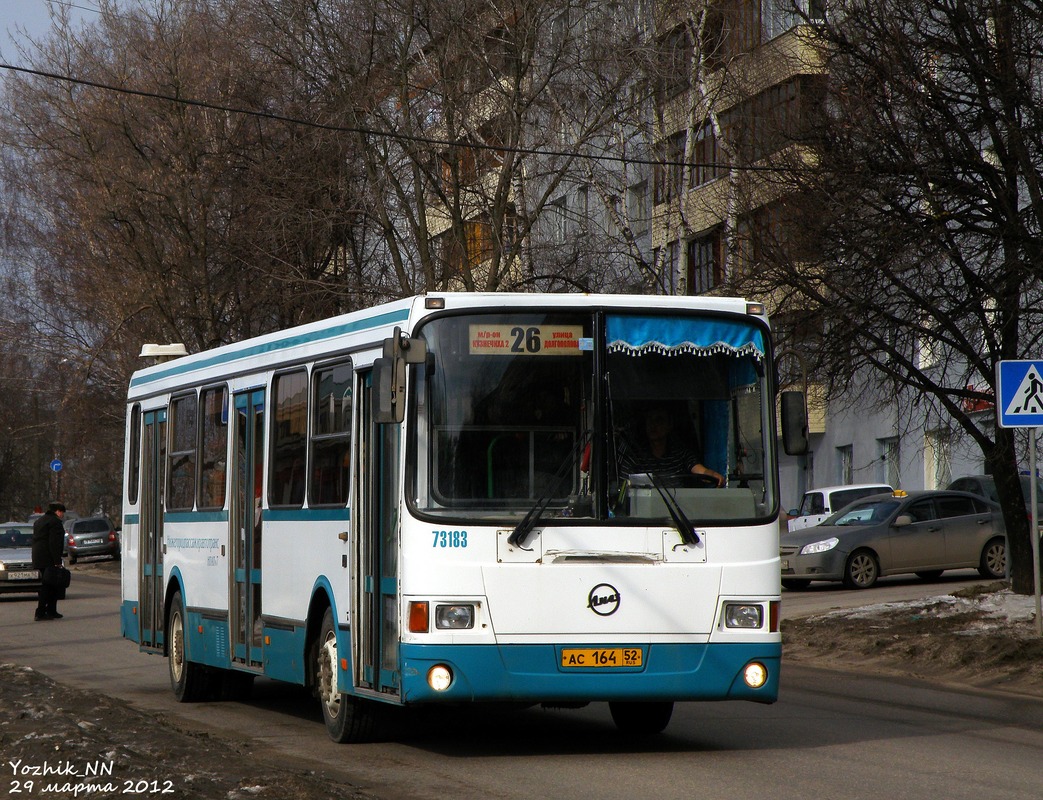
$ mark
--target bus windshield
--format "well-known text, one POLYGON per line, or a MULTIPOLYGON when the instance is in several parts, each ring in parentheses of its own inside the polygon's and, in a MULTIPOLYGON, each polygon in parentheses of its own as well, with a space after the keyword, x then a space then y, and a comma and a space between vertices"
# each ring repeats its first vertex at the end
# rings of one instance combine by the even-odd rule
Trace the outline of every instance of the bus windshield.
POLYGON ((515 525, 536 504, 546 504, 543 522, 578 523, 673 525, 670 505, 678 506, 693 524, 752 522, 775 514, 773 405, 767 384, 765 336, 760 326, 746 319, 686 314, 650 315, 574 312, 487 313, 435 318, 417 331, 427 342, 429 357, 414 379, 416 426, 410 439, 412 503, 420 514, 515 525))

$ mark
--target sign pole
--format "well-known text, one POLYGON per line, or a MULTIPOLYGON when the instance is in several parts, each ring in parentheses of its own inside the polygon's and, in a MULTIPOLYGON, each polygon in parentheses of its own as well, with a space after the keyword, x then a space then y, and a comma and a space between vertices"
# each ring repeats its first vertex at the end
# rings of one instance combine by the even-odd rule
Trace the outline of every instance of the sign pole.
POLYGON ((1031 516, 1031 529, 1030 534, 1033 565, 1035 612, 1036 629, 1038 635, 1043 636, 1043 614, 1041 614, 1041 582, 1039 520, 1037 501, 1037 490, 1036 443, 1038 428, 1034 427, 1029 429, 1030 488, 1031 516))
POLYGON ((1001 360, 996 362, 995 382, 997 403, 996 408, 998 426, 1006 428, 1027 428, 1029 433, 1031 527, 1030 536, 1033 570, 1036 631, 1043 638, 1043 617, 1041 607, 1040 544, 1037 496, 1036 438, 1039 430, 1043 425, 1043 360, 1001 360))

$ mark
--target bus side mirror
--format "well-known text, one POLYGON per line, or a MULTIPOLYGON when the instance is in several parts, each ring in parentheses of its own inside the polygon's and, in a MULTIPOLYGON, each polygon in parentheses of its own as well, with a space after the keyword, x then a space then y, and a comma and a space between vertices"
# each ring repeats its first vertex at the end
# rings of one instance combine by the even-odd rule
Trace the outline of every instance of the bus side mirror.
POLYGON ((406 373, 408 364, 422 364, 426 362, 427 349, 425 340, 402 336, 400 329, 396 326, 393 336, 383 342, 383 356, 374 360, 373 369, 373 382, 377 393, 374 417, 377 424, 401 423, 404 418, 406 398, 406 373))
POLYGON ((781 430, 784 450, 787 455, 803 455, 807 453, 809 448, 809 436, 807 407, 804 392, 790 390, 781 392, 780 397, 781 419, 781 430))
MULTIPOLYGON (((401 422, 404 417, 404 409, 398 401, 400 391, 404 391, 404 386, 399 390, 399 382, 396 378, 396 364, 394 359, 386 358, 379 358, 374 361, 373 368, 373 383, 376 390, 376 402, 374 410, 374 419, 377 424, 384 424, 401 422)), ((404 379, 404 362, 402 372, 404 379)))

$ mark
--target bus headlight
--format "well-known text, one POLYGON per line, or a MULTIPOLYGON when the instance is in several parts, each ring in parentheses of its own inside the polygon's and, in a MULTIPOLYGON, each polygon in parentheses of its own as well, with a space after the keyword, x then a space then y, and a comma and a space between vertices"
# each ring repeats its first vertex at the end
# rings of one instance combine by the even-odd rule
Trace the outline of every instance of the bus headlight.
POLYGON ((763 626, 763 609, 760 604, 740 603, 726 603, 724 616, 726 628, 759 629, 763 626))
POLYGON ((439 664, 432 667, 427 674, 427 682, 432 689, 437 692, 442 692, 447 690, 451 685, 453 681, 453 674, 450 668, 447 666, 439 664))
POLYGON ((751 688, 756 689, 760 688, 766 683, 768 676, 767 668, 764 665, 757 662, 752 662, 746 665, 743 675, 745 683, 751 688))
POLYGON ((437 605, 435 613, 435 629, 450 630, 460 630, 474 628, 474 604, 454 604, 452 605, 437 605))

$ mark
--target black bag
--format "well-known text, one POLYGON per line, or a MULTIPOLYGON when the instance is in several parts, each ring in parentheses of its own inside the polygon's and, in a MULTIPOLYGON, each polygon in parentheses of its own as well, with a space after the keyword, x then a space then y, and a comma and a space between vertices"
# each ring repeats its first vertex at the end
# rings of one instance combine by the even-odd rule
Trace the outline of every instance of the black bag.
POLYGON ((42 580, 44 584, 55 587, 59 589, 64 589, 68 588, 71 582, 71 572, 66 568, 62 566, 47 566, 43 573, 42 580))

